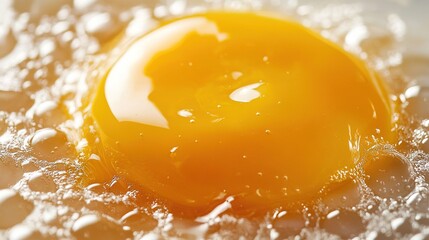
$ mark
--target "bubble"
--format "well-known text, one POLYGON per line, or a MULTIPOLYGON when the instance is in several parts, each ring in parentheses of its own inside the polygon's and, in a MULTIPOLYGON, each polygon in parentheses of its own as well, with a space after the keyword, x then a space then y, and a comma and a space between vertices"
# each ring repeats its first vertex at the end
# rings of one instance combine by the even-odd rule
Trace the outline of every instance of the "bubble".
MULTIPOLYGON (((328 5, 313 0, 303 3, 296 1, 232 1, 215 0, 206 2, 188 1, 157 1, 127 0, 0 0, 0 112, 0 146, 0 239, 36 239, 73 238, 80 239, 100 237, 123 239, 151 239, 197 237, 218 239, 291 238, 327 239, 331 238, 400 239, 429 240, 429 199, 427 189, 429 167, 427 156, 429 142, 417 136, 428 137, 429 72, 427 50, 421 47, 428 38, 413 39, 412 30, 420 25, 402 21, 402 10, 418 8, 423 12, 424 18, 413 12, 411 17, 418 23, 427 18, 422 4, 411 1, 388 1, 385 9, 376 9, 374 16, 368 14, 369 8, 380 5, 367 1, 338 1, 328 5), (351 51, 358 49, 361 57, 369 59, 368 64, 381 68, 397 93, 403 93, 404 106, 416 125, 422 124, 411 140, 400 139, 419 149, 421 157, 414 160, 415 150, 411 149, 403 155, 373 156, 364 171, 368 177, 363 183, 361 178, 330 186, 320 200, 320 211, 326 214, 321 217, 310 210, 312 216, 296 211, 279 211, 274 219, 230 216, 227 211, 211 219, 210 224, 174 216, 173 226, 162 223, 168 214, 163 203, 155 201, 151 206, 147 196, 138 198, 138 203, 145 202, 149 207, 136 207, 121 202, 124 195, 132 198, 138 193, 127 186, 122 190, 119 181, 109 174, 109 167, 103 164, 103 155, 97 156, 97 152, 86 154, 88 144, 96 141, 88 140, 79 157, 79 164, 71 143, 80 125, 67 114, 82 106, 74 93, 85 77, 90 90, 92 84, 88 67, 97 57, 93 53, 120 34, 127 22, 125 41, 146 33, 159 25, 159 19, 154 19, 153 15, 166 16, 204 10, 208 5, 220 8, 227 4, 238 7, 257 2, 282 14, 294 17, 299 21, 323 27, 319 28, 325 35, 351 46, 351 51), (96 182, 86 185, 73 185, 79 181, 80 168, 106 168, 105 182, 96 182), (30 122, 34 120, 36 131, 28 140, 29 152, 17 151, 15 147, 34 129, 30 122), (394 79, 388 66, 396 66, 401 75, 394 79), (362 193, 359 188, 371 191, 375 196, 362 193), (70 69, 78 69, 82 76, 71 73, 70 69), (151 215, 153 211, 165 217, 155 218, 151 215), (40 98, 40 90, 50 93, 40 98), (400 10, 395 10, 396 3, 401 2, 400 10), (398 43, 408 48, 398 50, 398 43), (95 47, 89 47, 91 42, 96 42, 95 47), (409 170, 411 163, 416 171, 409 170), (120 190, 112 193, 116 186, 120 190), (397 53, 404 50, 404 55, 397 53)), ((247 76, 232 68, 228 80, 245 78, 247 76)), ((268 64, 272 59, 267 56, 260 59, 268 64)), ((194 112, 190 111, 180 113, 188 118, 194 112)), ((414 126, 405 126, 406 130, 414 130, 414 126)), ((94 173, 84 169, 85 175, 94 173)))
POLYGON ((113 222, 101 217, 97 215, 84 215, 75 221, 72 227, 72 235, 79 239, 107 239, 105 240, 112 239, 112 240, 119 239, 125 239, 131 237, 131 233, 122 229, 119 225, 113 222))
POLYGON ((414 232, 414 230, 410 221, 408 218, 404 218, 401 217, 397 218, 396 218, 391 221, 391 226, 394 231, 400 234, 408 234, 414 232))
POLYGON ((355 212, 349 210, 341 209, 331 213, 327 215, 326 219, 321 222, 321 227, 327 231, 331 233, 335 234, 343 238, 352 238, 357 236, 361 233, 365 231, 365 225, 363 222, 361 217, 355 212))
POLYGON ((16 0, 14 1, 13 2, 13 6, 16 11, 21 13, 24 12, 28 12, 33 19, 38 19, 43 16, 52 15, 56 14, 60 8, 66 5, 71 6, 72 2, 72 0, 34 0, 29 3, 28 1, 24 0, 16 0))
POLYGON ((425 119, 429 118, 429 114, 426 110, 426 107, 429 101, 429 85, 428 86, 421 85, 416 87, 418 87, 418 92, 416 92, 411 96, 409 97, 407 101, 408 101, 407 110, 414 115, 416 115, 420 117, 421 118, 425 119))
POLYGON ((119 20, 113 15, 109 13, 105 12, 94 12, 83 16, 82 19, 86 32, 98 39, 99 41, 104 42, 108 40, 118 33, 121 28, 121 24, 119 20))
POLYGON ((34 205, 31 203, 23 199, 18 193, 13 190, 7 189, 2 189, 0 192, 0 229, 6 229, 11 227, 21 222, 33 211, 34 205))
POLYGON ((32 106, 34 102, 25 92, 17 91, 6 91, 0 90, 0 111, 13 112, 17 112, 28 109, 32 106))
POLYGON ((66 117, 64 113, 58 103, 54 101, 46 101, 37 105, 35 109, 34 116, 34 120, 42 126, 47 127, 55 127, 59 125, 65 121, 66 117))
POLYGON ((413 189, 415 184, 410 171, 412 171, 406 161, 399 156, 389 155, 375 156, 368 164, 366 168, 366 174, 369 176, 366 182, 369 188, 378 196, 385 198, 395 198, 399 196, 405 196, 409 194, 413 189))
POLYGON ((13 240, 40 240, 45 239, 39 231, 30 226, 24 225, 17 225, 10 229, 8 239, 13 240))
POLYGON ((95 5, 98 1, 96 0, 74 0, 73 3, 74 8, 79 11, 83 11, 88 10, 95 5))
POLYGON ((16 165, 16 163, 11 159, 1 159, 0 162, 0 189, 10 187, 17 183, 22 177, 23 175, 23 169, 16 165))
POLYGON ((322 202, 330 209, 335 209, 341 207, 352 207, 357 205, 360 201, 361 197, 361 193, 360 193, 358 184, 357 184, 351 180, 347 180, 341 183, 331 184, 328 189, 326 195, 322 198, 322 202))
POLYGON ((53 53, 54 52, 56 48, 56 44, 54 40, 52 39, 45 39, 40 42, 38 46, 39 50, 39 55, 40 57, 44 57, 49 55, 53 53))
POLYGON ((233 238, 237 236, 240 236, 245 239, 258 239, 258 225, 257 223, 245 218, 235 218, 231 216, 227 215, 222 215, 218 220, 217 227, 212 230, 213 232, 212 236, 215 238, 225 239, 229 238, 233 238))
POLYGON ((410 240, 425 240, 429 239, 429 234, 425 233, 419 233, 415 235, 410 238, 410 240))
POLYGON ((281 216, 276 218, 273 222, 273 226, 276 231, 279 235, 278 234, 278 239, 284 239, 293 236, 298 235, 302 230, 305 226, 305 220, 302 214, 300 213, 293 212, 287 213, 289 212, 284 212, 281 216))
POLYGON ((8 54, 14 49, 17 42, 16 38, 15 37, 9 28, 9 27, 4 26, 0 25, 0 45, 2 46, 0 49, 0 59, 4 57, 8 54))
POLYGON ((420 212, 427 212, 429 208, 429 200, 428 195, 417 192, 415 192, 406 197, 406 204, 411 207, 420 212))
POLYGON ((120 197, 112 196, 107 196, 101 199, 94 199, 90 201, 86 204, 86 208, 90 210, 92 210, 105 213, 105 216, 119 221, 117 222, 120 223, 120 219, 127 213, 131 211, 133 207, 126 203, 122 201, 120 201, 116 200, 120 197))
POLYGON ((54 161, 69 156, 72 152, 71 146, 68 142, 67 137, 65 133, 51 128, 45 128, 36 131, 30 140, 30 146, 33 154, 40 159, 50 161, 54 161))
POLYGON ((29 188, 33 191, 42 192, 56 192, 57 188, 57 186, 53 180, 53 178, 44 174, 40 172, 35 172, 30 175, 28 183, 29 188))
POLYGON ((128 212, 121 217, 120 221, 124 226, 128 226, 135 231, 146 231, 144 232, 150 231, 156 228, 158 224, 156 220, 144 213, 143 213, 137 209, 133 209, 132 211, 128 212))

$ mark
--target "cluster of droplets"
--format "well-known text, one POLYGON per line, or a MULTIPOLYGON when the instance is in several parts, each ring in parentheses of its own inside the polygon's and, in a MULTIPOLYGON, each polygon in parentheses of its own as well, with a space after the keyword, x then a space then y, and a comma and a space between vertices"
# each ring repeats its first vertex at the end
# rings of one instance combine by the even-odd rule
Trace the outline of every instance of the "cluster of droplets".
POLYGON ((429 75, 423 66, 428 64, 429 60, 422 58, 412 61, 403 51, 407 26, 398 14, 378 13, 375 19, 362 3, 342 3, 325 5, 311 1, 210 0, 205 2, 186 0, 147 1, 146 6, 137 0, 120 1, 76 0, 35 0, 30 3, 18 0, 0 2, 0 12, 4 19, 0 25, 0 134, 1 155, 0 160, 0 238, 21 239, 67 238, 88 239, 111 239, 171 237, 194 238, 269 238, 273 239, 294 238, 364 238, 368 239, 401 238, 424 239, 428 237, 429 215, 429 174, 428 147, 429 131, 428 112, 421 110, 425 103, 427 94, 424 77, 429 75), (228 209, 233 207, 233 199, 229 199, 207 215, 194 220, 174 216, 158 202, 131 188, 124 188, 122 180, 116 178, 103 183, 94 182, 83 188, 79 181, 86 167, 96 166, 101 158, 91 146, 97 139, 95 131, 93 139, 81 137, 81 129, 86 127, 93 132, 86 115, 89 99, 97 79, 121 51, 121 46, 157 26, 159 19, 189 12, 203 11, 207 9, 252 9, 273 11, 295 18, 358 55, 382 73, 394 92, 393 100, 402 104, 397 118, 405 118, 401 127, 401 141, 396 148, 381 145, 365 156, 365 163, 375 165, 372 169, 359 171, 347 181, 330 188, 327 195, 317 200, 317 204, 302 207, 295 211, 278 209, 262 217, 236 217, 228 214, 228 209), (143 206, 134 202, 147 202, 143 206), (112 42, 120 47, 112 47, 112 42))

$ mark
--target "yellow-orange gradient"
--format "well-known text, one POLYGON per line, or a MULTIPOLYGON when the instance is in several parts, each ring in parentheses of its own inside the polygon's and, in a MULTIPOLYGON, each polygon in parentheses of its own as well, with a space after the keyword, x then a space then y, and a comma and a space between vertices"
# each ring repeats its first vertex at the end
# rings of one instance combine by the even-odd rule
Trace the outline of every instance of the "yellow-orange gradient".
POLYGON ((202 207, 232 195, 241 206, 266 206, 289 203, 309 198, 329 182, 332 175, 346 167, 354 167, 353 151, 357 146, 356 131, 364 138, 373 135, 387 139, 391 138, 391 103, 381 82, 362 62, 335 45, 297 23, 251 13, 222 13, 218 12, 190 16, 167 22, 134 42, 112 67, 101 82, 92 106, 92 110, 105 151, 120 152, 106 155, 116 174, 172 202, 193 207, 202 207))

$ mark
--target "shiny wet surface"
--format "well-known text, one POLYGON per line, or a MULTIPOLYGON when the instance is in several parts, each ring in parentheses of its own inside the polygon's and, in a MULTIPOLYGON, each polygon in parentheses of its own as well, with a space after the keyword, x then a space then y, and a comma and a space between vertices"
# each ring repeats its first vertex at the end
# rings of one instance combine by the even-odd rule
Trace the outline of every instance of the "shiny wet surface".
MULTIPOLYGON (((429 175, 427 150, 428 128, 426 107, 427 97, 427 39, 420 27, 425 20, 427 5, 421 1, 386 1, 386 6, 374 8, 378 3, 335 2, 328 6, 322 1, 289 1, 271 8, 255 0, 248 4, 231 1, 225 5, 231 8, 255 8, 264 7, 296 18, 364 58, 381 73, 408 113, 400 144, 394 148, 384 147, 376 151, 385 153, 375 158, 392 165, 366 172, 366 176, 359 175, 349 183, 333 187, 317 205, 303 206, 295 211, 276 210, 262 218, 234 216, 228 212, 228 204, 224 204, 203 222, 175 216, 159 201, 138 191, 121 187, 123 179, 111 179, 84 187, 79 185, 83 172, 82 168, 95 166, 102 157, 88 150, 96 137, 83 139, 76 130, 87 124, 80 113, 85 111, 88 85, 92 87, 98 71, 102 74, 106 57, 103 53, 107 42, 124 29, 128 38, 141 34, 155 26, 158 18, 200 8, 190 1, 173 1, 167 5, 149 3, 141 5, 140 1, 111 1, 95 2, 61 0, 44 3, 34 0, 30 5, 17 0, 10 8, 1 6, 2 20, 0 39, 2 46, 0 53, 0 107, 1 157, 0 172, 0 237, 16 239, 37 239, 66 238, 89 239, 99 236, 111 237, 112 239, 168 237, 245 238, 284 238, 297 236, 303 238, 350 238, 355 237, 371 239, 400 238, 426 239, 429 224, 427 179, 429 175), (419 91, 408 88, 419 85, 419 91), (95 18, 98 24, 87 20, 95 18), (147 204, 135 204, 136 200, 147 204)), ((220 7, 219 0, 207 5, 220 7)), ((184 110, 181 115, 189 116, 184 110)))

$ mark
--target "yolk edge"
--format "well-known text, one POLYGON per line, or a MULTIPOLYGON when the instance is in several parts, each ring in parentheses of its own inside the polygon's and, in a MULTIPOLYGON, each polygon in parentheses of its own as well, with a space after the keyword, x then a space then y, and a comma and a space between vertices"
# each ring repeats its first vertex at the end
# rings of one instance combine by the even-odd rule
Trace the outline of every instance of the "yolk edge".
POLYGON ((383 82, 360 61, 335 45, 297 23, 252 13, 228 13, 214 12, 184 17, 168 22, 134 42, 112 67, 101 82, 92 106, 92 113, 106 152, 119 152, 119 155, 110 154, 105 161, 112 165, 117 174, 176 203, 195 207, 206 206, 214 201, 232 196, 243 206, 266 206, 289 203, 309 198, 322 188, 338 170, 355 165, 349 144, 356 132, 363 137, 374 135, 392 140, 392 108, 383 82))

